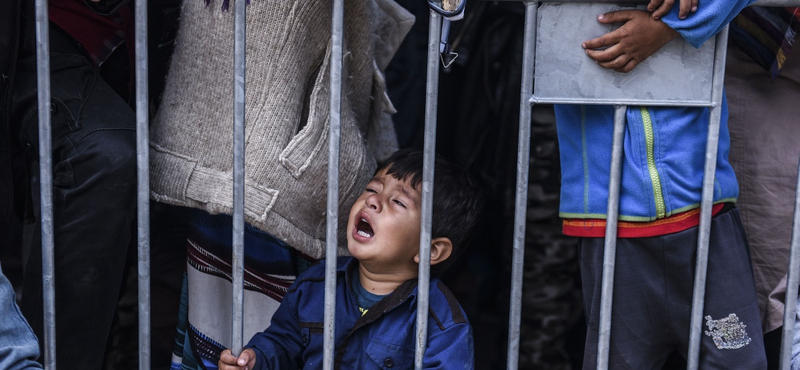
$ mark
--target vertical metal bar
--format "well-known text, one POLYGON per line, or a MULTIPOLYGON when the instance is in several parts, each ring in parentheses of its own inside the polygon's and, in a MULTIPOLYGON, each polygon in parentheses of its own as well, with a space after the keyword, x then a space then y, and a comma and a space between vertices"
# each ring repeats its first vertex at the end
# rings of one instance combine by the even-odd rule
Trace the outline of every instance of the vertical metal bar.
POLYGON ((779 368, 782 370, 789 370, 791 365, 792 346, 795 322, 799 279, 798 274, 800 267, 800 166, 799 164, 797 182, 791 243, 789 261, 784 310, 783 326, 781 347, 780 364, 779 368))
POLYGON ((243 339, 244 251, 244 185, 245 143, 245 81, 246 21, 246 0, 235 0, 234 5, 234 92, 234 102, 233 113, 234 117, 233 144, 233 193, 232 260, 232 353, 237 357, 241 352, 244 344, 243 339))
POLYGON ((434 171, 436 140, 436 134, 439 75, 439 43, 442 19, 440 15, 430 10, 427 69, 425 119, 422 194, 421 229, 420 238, 420 257, 418 283, 417 310, 416 309, 415 370, 423 369, 423 362, 427 340, 428 312, 429 306, 430 262, 430 252, 434 171))
POLYGON ((611 167, 609 185, 609 195, 607 209, 607 223, 605 232, 603 270, 601 293, 601 305, 597 361, 597 369, 602 370, 608 369, 608 365, 611 323, 616 252, 617 231, 619 207, 619 202, 624 131, 626 123, 627 106, 620 105, 615 107, 611 167))
POLYGON ((330 68, 330 110, 328 176, 326 249, 325 292, 324 298, 325 310, 324 319, 323 370, 332 370, 334 363, 335 314, 336 306, 336 287, 338 220, 338 204, 339 182, 341 102, 343 45, 344 4, 343 0, 335 0, 333 4, 332 15, 331 42, 332 46, 330 68))
POLYGON ((530 150, 531 98, 533 91, 533 77, 535 58, 535 46, 537 35, 538 2, 526 2, 523 52, 519 115, 516 192, 515 207, 513 250, 508 335, 507 370, 514 370, 518 369, 520 330, 522 296, 522 279, 523 275, 528 189, 530 150))
POLYGON ((137 181, 138 265, 138 296, 139 318, 139 369, 144 370, 150 369, 151 362, 150 357, 151 336, 150 329, 151 318, 150 313, 150 223, 149 200, 149 149, 148 145, 149 137, 148 117, 149 105, 148 91, 147 6, 147 0, 136 0, 135 5, 135 36, 136 102, 137 181))
POLYGON ((728 35, 728 25, 716 36, 715 47, 715 62, 712 83, 712 101, 715 105, 709 108, 710 121, 708 131, 703 182, 697 251, 692 309, 690 339, 689 351, 687 361, 689 370, 697 370, 699 363, 700 337, 702 329, 702 316, 704 305, 711 223, 711 217, 719 137, 725 66, 728 35))
POLYGON ((39 155, 41 216, 43 289, 44 311, 44 364, 46 369, 52 370, 56 368, 55 315, 55 300, 54 251, 53 218, 52 181, 51 104, 51 99, 48 2, 44 0, 35 0, 35 7, 37 71, 38 105, 39 155))

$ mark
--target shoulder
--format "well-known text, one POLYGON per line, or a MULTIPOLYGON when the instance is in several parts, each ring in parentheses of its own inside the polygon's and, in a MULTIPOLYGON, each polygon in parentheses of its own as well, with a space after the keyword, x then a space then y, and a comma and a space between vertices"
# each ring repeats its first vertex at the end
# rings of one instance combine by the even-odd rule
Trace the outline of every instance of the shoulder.
POLYGON ((440 279, 432 279, 430 285, 430 315, 432 320, 429 325, 437 327, 443 331, 455 325, 461 324, 465 324, 469 325, 466 314, 454 295, 440 279))

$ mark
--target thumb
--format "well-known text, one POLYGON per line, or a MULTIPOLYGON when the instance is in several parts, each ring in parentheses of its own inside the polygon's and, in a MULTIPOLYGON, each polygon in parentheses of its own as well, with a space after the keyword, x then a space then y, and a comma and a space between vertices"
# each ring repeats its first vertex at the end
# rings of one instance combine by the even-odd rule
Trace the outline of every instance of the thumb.
POLYGON ((250 355, 251 351, 249 350, 243 350, 241 354, 239 356, 237 360, 237 364, 240 366, 245 366, 249 362, 251 357, 250 355))
POLYGON ((236 364, 240 366, 244 366, 248 364, 255 356, 255 354, 252 349, 247 349, 243 350, 241 354, 240 353, 239 358, 240 359, 236 360, 236 364))
POLYGON ((631 10, 617 10, 619 11, 614 11, 599 15, 598 18, 598 22, 605 24, 625 22, 631 19, 631 10))

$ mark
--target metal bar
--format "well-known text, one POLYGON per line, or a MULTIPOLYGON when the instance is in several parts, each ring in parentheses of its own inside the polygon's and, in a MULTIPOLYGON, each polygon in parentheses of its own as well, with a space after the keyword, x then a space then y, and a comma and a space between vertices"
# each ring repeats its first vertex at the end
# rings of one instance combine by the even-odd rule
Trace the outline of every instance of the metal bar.
POLYGON ((607 221, 604 244, 604 254, 601 293, 601 305, 597 360, 597 369, 602 370, 608 369, 608 363, 611 325, 616 249, 620 189, 624 131, 626 123, 626 116, 627 106, 615 106, 615 110, 610 177, 609 182, 609 194, 607 210, 607 221))
POLYGON ((243 316, 244 274, 244 169, 245 159, 245 99, 246 71, 245 67, 246 53, 246 0, 235 0, 234 5, 234 60, 233 67, 234 101, 233 112, 234 118, 233 143, 233 189, 232 246, 232 328, 231 332, 232 340, 231 351, 237 357, 243 349, 243 316))
POLYGON ((147 0, 136 0, 135 5, 135 20, 136 118, 137 179, 138 267, 138 296, 139 318, 139 369, 144 370, 150 369, 151 361, 151 333, 150 329, 151 317, 150 307, 151 303, 150 294, 150 233, 149 190, 149 166, 148 87, 148 77, 147 0))
POLYGON ((35 0, 35 21, 37 64, 38 111, 39 149, 41 234, 43 295, 44 307, 44 363, 45 369, 52 370, 56 369, 55 302, 54 247, 53 224, 52 176, 52 153, 51 98, 48 1, 44 0, 35 0))
POLYGON ((692 309, 690 339, 689 351, 687 361, 689 370, 697 370, 699 361, 700 337, 702 330, 702 316, 704 305, 711 223, 711 214, 713 203, 714 183, 716 168, 721 115, 721 109, 715 108, 721 106, 724 93, 723 88, 728 37, 728 25, 716 36, 714 73, 712 79, 712 101, 716 103, 716 107, 709 108, 710 117, 705 159, 697 251, 692 309))
POLYGON ((760 0, 750 6, 756 6, 777 7, 783 7, 800 6, 800 0, 760 0))
POLYGON ((796 309, 798 293, 798 283, 800 280, 798 273, 800 269, 800 166, 799 164, 797 182, 793 224, 790 250, 784 310, 783 326, 781 347, 780 364, 779 368, 782 370, 789 370, 791 365, 792 346, 795 322, 796 318, 796 309))
POLYGON ((418 283, 417 310, 416 308, 415 370, 423 370, 423 362, 427 340, 429 300, 430 268, 430 253, 434 172, 439 76, 439 57, 438 50, 442 19, 440 15, 431 10, 430 13, 428 47, 427 72, 426 92, 423 170, 420 246, 419 251, 420 255, 418 283))
MULTIPOLYGON (((506 1, 521 1, 527 3, 531 2, 552 3, 597 3, 614 4, 637 5, 644 5, 648 4, 650 0, 471 0, 474 1, 483 1, 487 2, 506 1)), ((800 6, 800 0, 760 0, 750 5, 751 6, 784 7, 800 6)))
POLYGON ((526 223, 530 153, 530 140, 531 108, 526 99, 532 94, 537 32, 538 3, 525 3, 525 28, 523 50, 518 136, 517 171, 515 209, 511 287, 508 330, 507 369, 514 370, 518 367, 522 294, 526 223))
POLYGON ((708 101, 697 101, 691 100, 683 101, 679 100, 673 101, 655 101, 644 99, 581 99, 557 98, 544 98, 531 95, 529 100, 531 104, 563 104, 586 105, 610 105, 614 106, 618 105, 639 106, 670 106, 693 107, 710 107, 716 104, 708 101))
POLYGON ((323 370, 333 370, 334 360, 335 317, 336 305, 336 284, 338 221, 338 204, 339 182, 341 103, 342 77, 344 6, 343 0, 335 0, 333 4, 332 17, 331 42, 332 46, 330 66, 330 108, 328 178, 327 211, 325 290, 324 298, 325 310, 324 317, 323 370))

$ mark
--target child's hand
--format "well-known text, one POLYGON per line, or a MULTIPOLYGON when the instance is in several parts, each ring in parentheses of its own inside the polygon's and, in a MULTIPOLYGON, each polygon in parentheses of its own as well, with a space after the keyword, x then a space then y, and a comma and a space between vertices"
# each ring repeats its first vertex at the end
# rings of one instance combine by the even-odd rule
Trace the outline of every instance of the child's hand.
MULTIPOLYGON (((671 9, 675 0, 651 0, 647 6, 648 11, 651 11, 653 19, 659 19, 671 9)), ((688 16, 689 12, 696 12, 699 0, 680 0, 679 18, 684 19, 688 16)))
POLYGON ((220 370, 238 370, 242 369, 246 370, 254 368, 256 360, 256 353, 251 349, 244 349, 238 358, 233 356, 230 349, 226 349, 221 353, 218 365, 220 370))
POLYGON ((597 62, 601 67, 625 73, 629 72, 671 40, 680 36, 677 32, 659 20, 652 19, 647 12, 639 10, 622 10, 604 14, 598 17, 598 21, 605 24, 616 23, 624 23, 621 27, 602 36, 585 42, 582 45, 589 57, 597 62))

